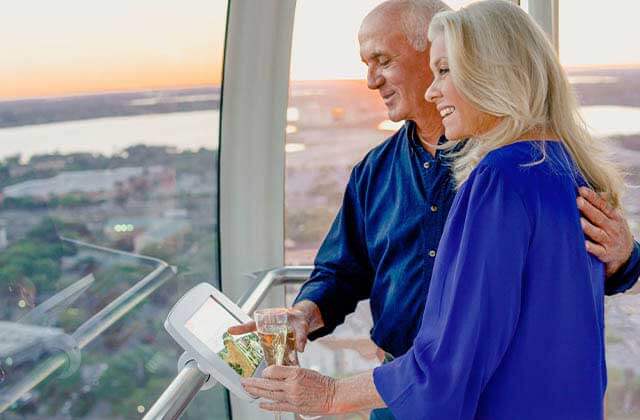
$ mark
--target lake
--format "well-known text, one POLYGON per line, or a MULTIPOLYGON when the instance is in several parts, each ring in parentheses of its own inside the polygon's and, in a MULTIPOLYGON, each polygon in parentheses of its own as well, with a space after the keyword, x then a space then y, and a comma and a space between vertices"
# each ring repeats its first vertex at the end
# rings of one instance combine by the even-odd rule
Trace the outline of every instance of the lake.
POLYGON ((35 125, 0 129, 0 158, 21 154, 23 161, 36 154, 84 152, 112 155, 120 152, 127 147, 138 144, 150 145, 173 146, 180 150, 196 150, 200 148, 217 149, 218 145, 219 119, 219 110, 176 113, 104 118, 35 125))
MULTIPOLYGON (((196 150, 202 147, 209 149, 218 149, 219 111, 215 110, 191 112, 105 118, 0 129, 0 158, 21 154, 23 161, 35 154, 86 152, 113 155, 132 145, 140 144, 151 145, 173 146, 180 150, 196 150)), ((582 112, 593 134, 599 136, 628 135, 640 134, 640 107, 604 106, 589 106, 582 108, 582 112)), ((330 132, 332 127, 328 126, 326 130, 330 132)))

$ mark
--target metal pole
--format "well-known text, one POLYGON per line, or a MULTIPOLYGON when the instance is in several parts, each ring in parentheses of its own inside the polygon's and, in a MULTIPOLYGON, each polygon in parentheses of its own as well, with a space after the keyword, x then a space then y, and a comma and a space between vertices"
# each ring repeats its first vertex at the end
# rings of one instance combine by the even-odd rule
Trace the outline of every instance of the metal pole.
POLYGON ((557 51, 559 51, 559 0, 528 0, 526 3, 526 10, 531 16, 542 28, 546 33, 557 51))
POLYGON ((143 420, 152 420, 159 419, 166 420, 179 418, 182 413, 197 394, 209 376, 199 370, 195 361, 189 361, 167 388, 143 418, 143 420))
POLYGON ((253 290, 246 296, 241 299, 242 303, 241 308, 244 312, 250 315, 253 313, 264 299, 271 288, 278 285, 296 283, 302 283, 308 279, 313 269, 313 266, 288 266, 279 268, 266 272, 263 278, 253 290))

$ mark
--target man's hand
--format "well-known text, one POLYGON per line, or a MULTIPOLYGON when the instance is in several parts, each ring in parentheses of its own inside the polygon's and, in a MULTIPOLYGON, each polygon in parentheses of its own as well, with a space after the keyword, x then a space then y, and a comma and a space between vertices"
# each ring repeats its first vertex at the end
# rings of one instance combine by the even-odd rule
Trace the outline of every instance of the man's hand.
POLYGON ((263 371, 263 378, 247 378, 242 380, 243 387, 249 394, 270 400, 273 402, 261 402, 260 408, 271 411, 282 411, 313 415, 322 415, 334 413, 334 403, 336 388, 336 380, 312 370, 288 366, 271 366, 263 371))
MULTIPOLYGON (((288 310, 289 318, 289 322, 293 329, 295 334, 296 348, 297 352, 303 352, 306 346, 308 334, 313 331, 323 326, 322 318, 318 306, 311 301, 305 300, 297 304, 288 310)), ((245 334, 246 333, 256 331, 256 325, 254 320, 241 325, 230 327, 228 332, 233 335, 245 334)))
POLYGON ((610 278, 629 258, 633 249, 633 237, 629 227, 620 210, 615 209, 602 197, 589 188, 581 187, 579 191, 580 195, 577 199, 578 207, 582 213, 581 223, 584 233, 590 240, 586 241, 586 250, 601 260, 606 266, 606 276, 610 278))

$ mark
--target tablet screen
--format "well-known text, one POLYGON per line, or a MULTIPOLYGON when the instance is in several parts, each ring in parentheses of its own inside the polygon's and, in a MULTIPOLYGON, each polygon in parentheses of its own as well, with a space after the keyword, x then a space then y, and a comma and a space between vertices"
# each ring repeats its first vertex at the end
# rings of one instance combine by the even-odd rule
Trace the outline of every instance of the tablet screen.
POLYGON ((229 327, 243 323, 221 303, 210 295, 206 300, 185 323, 185 328, 207 347, 216 354, 241 376, 248 377, 253 375, 263 359, 263 354, 259 337, 254 333, 249 333, 238 336, 231 336, 227 331, 229 327))
POLYGON ((212 297, 210 296, 205 302, 186 322, 185 327, 212 351, 216 353, 224 349, 223 336, 229 327, 243 323, 234 316, 212 297))

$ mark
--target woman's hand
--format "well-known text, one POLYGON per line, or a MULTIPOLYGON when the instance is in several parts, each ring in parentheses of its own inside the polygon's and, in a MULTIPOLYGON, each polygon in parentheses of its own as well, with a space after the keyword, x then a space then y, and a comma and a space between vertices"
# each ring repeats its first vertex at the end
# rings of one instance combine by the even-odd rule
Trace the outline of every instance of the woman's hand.
POLYGON ((267 399, 274 402, 262 402, 259 407, 271 411, 282 411, 313 415, 333 414, 335 410, 334 405, 336 390, 336 380, 312 370, 288 366, 271 366, 263 371, 263 378, 248 378, 242 380, 242 385, 249 394, 267 399))

